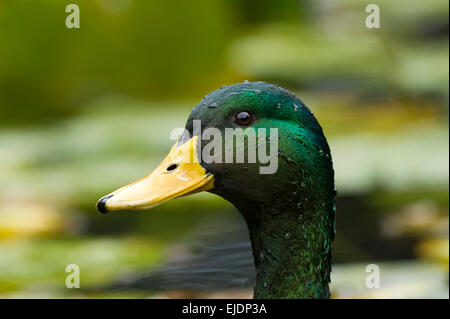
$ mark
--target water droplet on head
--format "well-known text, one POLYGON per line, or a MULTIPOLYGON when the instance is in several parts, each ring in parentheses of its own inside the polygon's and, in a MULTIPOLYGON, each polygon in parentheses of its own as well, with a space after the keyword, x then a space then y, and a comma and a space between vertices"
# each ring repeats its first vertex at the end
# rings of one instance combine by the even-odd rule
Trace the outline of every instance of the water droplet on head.
POLYGON ((251 83, 247 80, 243 80, 245 81, 242 83, 246 84, 251 83))
POLYGON ((277 103, 277 108, 279 109, 281 107, 281 103, 277 103))
POLYGON ((294 111, 297 112, 299 107, 298 105, 294 103, 293 106, 294 104, 294 111))
POLYGON ((207 106, 210 108, 216 108, 217 107, 217 103, 215 102, 207 106))
POLYGON ((290 236, 290 235, 287 231, 287 233, 285 233, 285 237, 287 240, 290 236))

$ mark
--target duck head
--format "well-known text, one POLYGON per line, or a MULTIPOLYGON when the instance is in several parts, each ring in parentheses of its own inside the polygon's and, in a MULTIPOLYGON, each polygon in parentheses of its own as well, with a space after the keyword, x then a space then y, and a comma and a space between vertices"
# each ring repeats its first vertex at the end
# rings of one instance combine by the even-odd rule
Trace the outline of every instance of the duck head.
POLYGON ((192 111, 187 121, 184 132, 167 156, 155 170, 140 180, 117 190, 99 200, 97 207, 101 214, 113 210, 148 209, 171 199, 202 191, 214 193, 231 202, 243 215, 248 225, 258 276, 254 297, 329 297, 328 285, 331 266, 331 243, 334 236, 334 176, 330 151, 322 129, 312 113, 295 95, 280 87, 263 82, 246 82, 221 88, 207 95, 192 111))

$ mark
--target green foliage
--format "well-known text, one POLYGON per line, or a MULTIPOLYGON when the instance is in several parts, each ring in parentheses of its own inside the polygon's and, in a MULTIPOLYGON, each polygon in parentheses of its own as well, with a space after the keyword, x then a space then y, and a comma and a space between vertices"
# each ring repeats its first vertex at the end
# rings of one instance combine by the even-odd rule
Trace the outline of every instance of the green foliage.
POLYGON ((28 1, 11 1, 3 4, 0 13, 0 106, 2 121, 15 122, 43 120, 73 113, 83 104, 99 96, 112 93, 142 97, 185 96, 191 96, 218 81, 223 74, 225 50, 234 26, 230 10, 222 1, 198 0, 178 3, 175 7, 172 2, 143 0, 130 2, 122 11, 110 12, 112 6, 105 1, 77 1, 80 8, 80 29, 67 29, 65 25, 65 7, 70 1, 28 1))

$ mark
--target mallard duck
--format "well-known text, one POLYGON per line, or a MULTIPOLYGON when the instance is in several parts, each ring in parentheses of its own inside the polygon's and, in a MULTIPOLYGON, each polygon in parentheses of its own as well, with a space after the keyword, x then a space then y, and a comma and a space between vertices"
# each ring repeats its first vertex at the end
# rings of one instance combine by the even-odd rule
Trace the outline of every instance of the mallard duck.
MULTIPOLYGON (((148 209, 171 199, 203 191, 214 193, 231 202, 243 216, 248 227, 257 275, 253 298, 330 298, 329 286, 332 258, 331 250, 335 232, 335 197, 334 174, 330 150, 321 127, 310 110, 292 93, 278 86, 262 82, 247 82, 222 87, 210 93, 192 110, 185 127, 185 132, 158 167, 148 175, 101 198, 97 204, 98 211, 104 213, 114 210, 148 209), (266 152, 270 143, 277 143, 276 157, 278 161, 276 171, 269 173, 261 173, 261 167, 269 165, 257 159, 254 163, 247 159, 243 163, 220 161, 199 161, 208 142, 201 138, 206 128, 216 128, 225 135, 226 128, 259 129, 277 128, 278 133, 275 139, 267 138, 266 152), (201 120, 201 132, 194 129, 195 120, 201 120)), ((248 140, 240 151, 247 151, 250 147, 248 140)), ((222 149, 227 152, 226 145, 221 145, 222 149)))

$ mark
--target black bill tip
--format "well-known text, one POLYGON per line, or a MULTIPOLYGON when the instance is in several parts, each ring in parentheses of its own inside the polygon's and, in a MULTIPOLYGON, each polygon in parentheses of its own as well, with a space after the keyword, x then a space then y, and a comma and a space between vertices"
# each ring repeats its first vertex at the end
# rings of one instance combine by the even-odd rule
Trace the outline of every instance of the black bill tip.
POLYGON ((106 207, 106 201, 113 196, 112 194, 107 196, 106 196, 100 199, 98 202, 96 207, 99 213, 104 214, 108 213, 108 209, 106 207))

